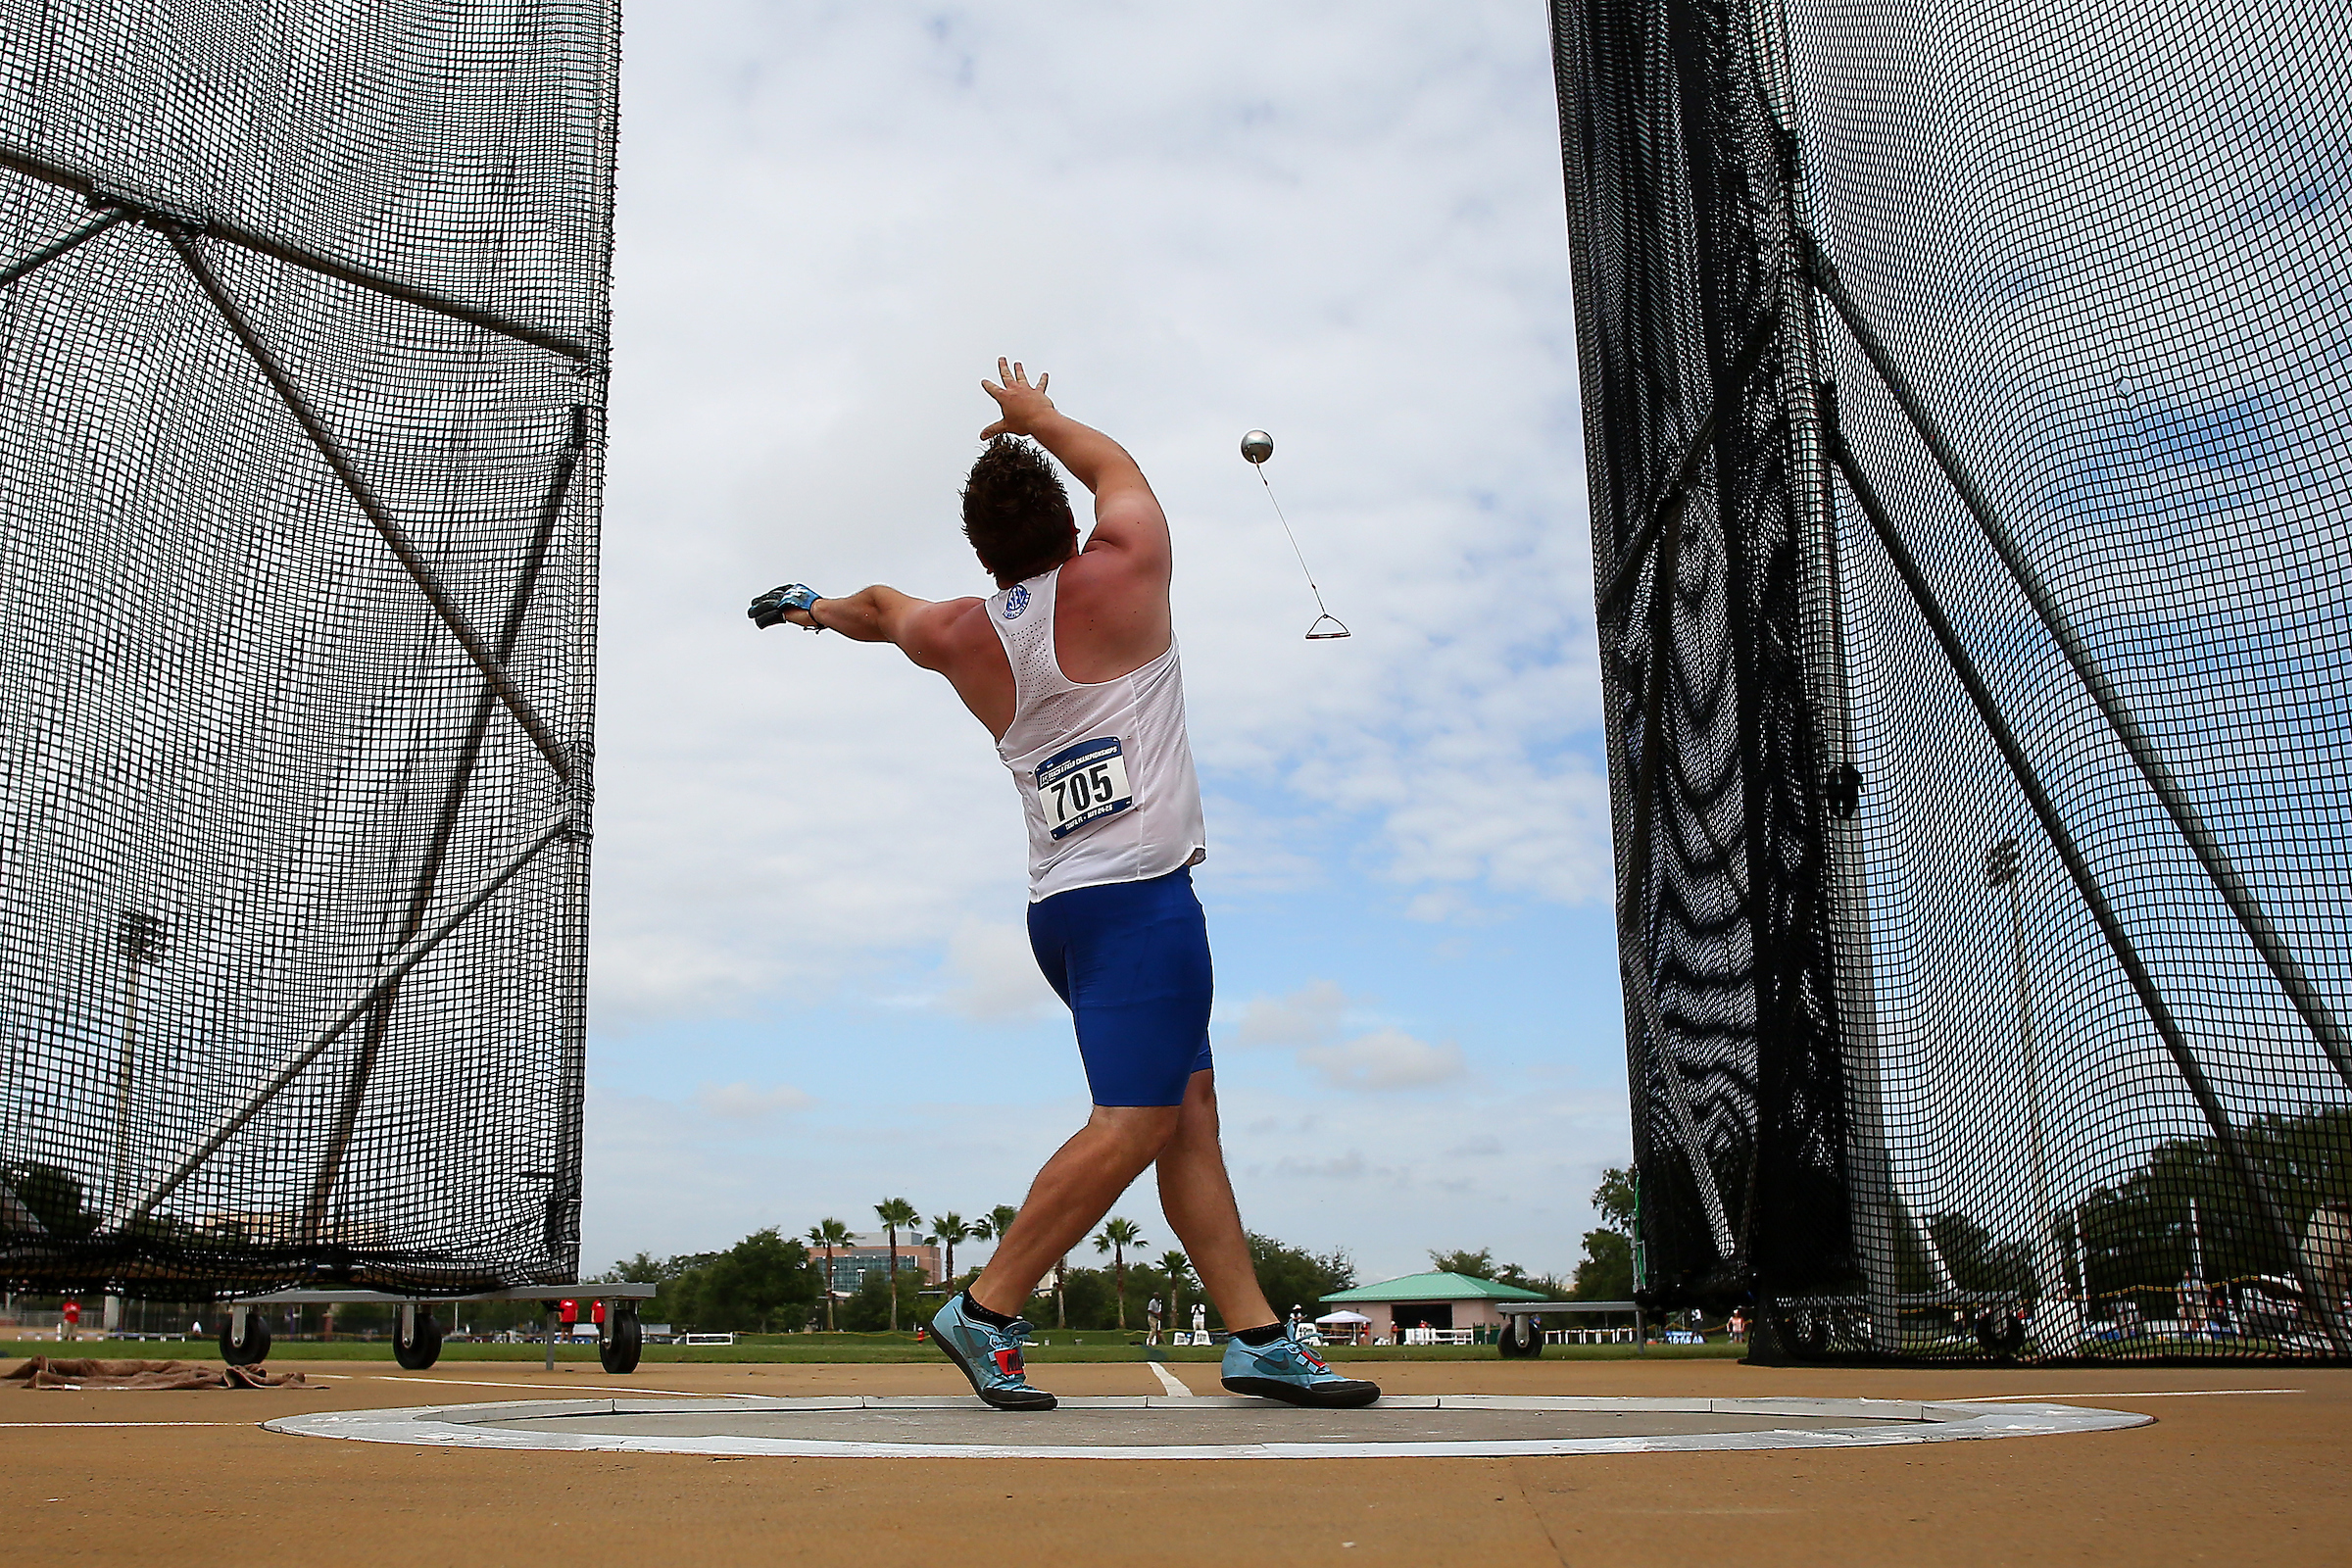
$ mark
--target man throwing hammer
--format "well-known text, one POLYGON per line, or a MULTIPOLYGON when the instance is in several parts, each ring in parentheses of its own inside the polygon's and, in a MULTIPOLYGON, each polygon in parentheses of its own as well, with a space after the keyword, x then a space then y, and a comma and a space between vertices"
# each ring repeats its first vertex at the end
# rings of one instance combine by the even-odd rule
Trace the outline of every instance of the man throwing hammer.
POLYGON ((992 736, 1021 798, 1029 838, 1028 930, 1040 968, 1071 1010, 1094 1104, 1088 1123, 1047 1162, 982 1276, 934 1317, 936 1340, 991 1406, 1050 1410, 1054 1397, 1025 1381, 1021 1309, 1048 1269, 1089 1233, 1145 1168, 1156 1166, 1162 1209, 1233 1334, 1221 1369, 1227 1390, 1317 1407, 1358 1407, 1380 1396, 1376 1384, 1340 1378, 1288 1333, 1259 1290, 1222 1155, 1208 1036, 1212 962, 1190 868, 1206 855, 1170 609, 1171 540, 1165 515, 1134 459, 1112 439, 1062 415, 1018 365, 999 361, 999 382, 981 382, 1000 410, 962 494, 963 531, 1000 590, 991 597, 925 602, 881 585, 833 599, 795 583, 760 596, 749 612, 761 628, 782 622, 898 646, 916 665, 942 673, 992 736), (1051 453, 1095 495, 1096 524, 1083 546, 1051 453))

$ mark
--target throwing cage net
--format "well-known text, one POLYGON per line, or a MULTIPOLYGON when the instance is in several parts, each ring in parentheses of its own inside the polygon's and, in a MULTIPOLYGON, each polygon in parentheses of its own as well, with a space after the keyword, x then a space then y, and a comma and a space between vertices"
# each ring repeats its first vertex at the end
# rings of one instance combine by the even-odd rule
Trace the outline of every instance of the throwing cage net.
POLYGON ((2145 10, 1923 0, 1562 0, 1553 10, 1592 483, 1640 1197, 1638 1289, 1653 1306, 1755 1304, 1762 1350, 1793 1355, 2277 1358, 2352 1355, 2352 67, 2317 0, 2145 10))
POLYGON ((0 0, 0 1277, 42 1290, 112 1288, 148 1296, 318 1281, 407 1290, 482 1290, 577 1277, 594 607, 617 65, 617 9, 608 0, 124 7, 0 0))

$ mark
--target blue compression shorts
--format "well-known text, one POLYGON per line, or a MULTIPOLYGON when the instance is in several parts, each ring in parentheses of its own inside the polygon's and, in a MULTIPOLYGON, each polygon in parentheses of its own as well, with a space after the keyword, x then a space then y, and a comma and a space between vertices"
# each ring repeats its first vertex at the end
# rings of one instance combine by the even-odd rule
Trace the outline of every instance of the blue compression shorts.
POLYGON ((1202 909, 1194 892, 1189 866, 1155 878, 1072 889, 1028 906, 1028 927, 1033 951, 1046 979, 1071 1009, 1094 1104, 1108 1106, 1170 1106, 1182 1103, 1191 1074, 1211 1066, 1208 1027, 1212 994, 1211 961, 1202 909))

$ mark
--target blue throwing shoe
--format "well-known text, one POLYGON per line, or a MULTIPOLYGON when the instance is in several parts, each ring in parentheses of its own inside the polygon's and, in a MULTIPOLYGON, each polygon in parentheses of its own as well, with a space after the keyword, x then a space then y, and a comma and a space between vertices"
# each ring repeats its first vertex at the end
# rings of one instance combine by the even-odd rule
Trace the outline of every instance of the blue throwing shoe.
POLYGON ((1055 1407, 1055 1396, 1026 1384, 1022 1344, 1031 1326, 1017 1317, 1001 1329, 969 1315, 963 1310, 964 1295, 957 1291, 936 1314, 930 1327, 940 1348, 969 1379, 977 1395, 992 1407, 1009 1410, 1050 1410, 1055 1407))
POLYGON ((1223 1387, 1234 1394, 1267 1397, 1311 1408, 1356 1408, 1368 1405, 1380 1398, 1380 1388, 1372 1382, 1343 1378, 1287 1333, 1264 1346, 1252 1347, 1234 1337, 1226 1345, 1221 1371, 1223 1387))

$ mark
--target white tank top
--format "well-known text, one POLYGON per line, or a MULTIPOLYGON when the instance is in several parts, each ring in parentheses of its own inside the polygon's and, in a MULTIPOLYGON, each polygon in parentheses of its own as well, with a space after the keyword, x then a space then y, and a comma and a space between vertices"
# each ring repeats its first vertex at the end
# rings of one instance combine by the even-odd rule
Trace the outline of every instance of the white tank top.
POLYGON ((997 747, 1021 795, 1028 832, 1030 902, 1081 887, 1152 878, 1205 858, 1205 833, 1198 781, 1189 745, 1179 657, 1173 638, 1167 652, 1133 672, 1102 683, 1077 683, 1064 676, 1054 645, 1057 568, 1001 591, 986 602, 986 611, 1006 651, 1015 683, 1015 716, 997 747))

